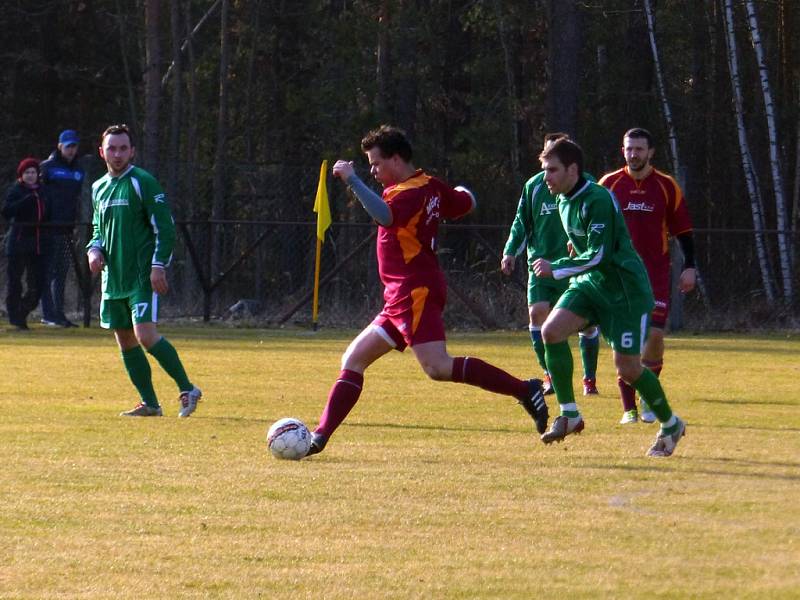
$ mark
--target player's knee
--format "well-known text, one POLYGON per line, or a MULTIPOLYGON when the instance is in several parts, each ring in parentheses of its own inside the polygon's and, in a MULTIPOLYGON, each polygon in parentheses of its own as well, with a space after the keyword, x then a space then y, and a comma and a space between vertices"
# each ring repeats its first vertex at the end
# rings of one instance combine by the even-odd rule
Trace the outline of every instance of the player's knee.
POLYGON ((429 361, 420 361, 420 365, 427 376, 431 379, 437 381, 450 381, 452 378, 452 366, 448 370, 442 363, 429 361))
POLYGON ((617 375, 630 385, 631 385, 638 379, 642 372, 642 366, 638 363, 623 363, 617 365, 617 375))

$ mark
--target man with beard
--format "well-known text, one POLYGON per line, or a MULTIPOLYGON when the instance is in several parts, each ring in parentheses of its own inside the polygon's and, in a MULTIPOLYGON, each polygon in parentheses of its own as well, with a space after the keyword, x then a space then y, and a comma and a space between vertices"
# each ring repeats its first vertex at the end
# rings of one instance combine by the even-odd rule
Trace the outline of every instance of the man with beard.
MULTIPOLYGON (((687 293, 694 289, 696 282, 692 225, 681 189, 674 178, 654 168, 651 163, 655 150, 651 133, 643 128, 632 128, 624 134, 622 151, 626 164, 623 168, 603 176, 599 183, 609 189, 615 196, 621 209, 635 249, 644 262, 654 294, 655 306, 651 315, 649 332, 642 354, 642 363, 658 376, 663 368, 664 345, 664 331, 669 311, 671 270, 670 266, 669 237, 677 238, 684 256, 684 262, 678 285, 681 293, 687 293)), ((643 400, 641 416, 637 412, 634 389, 620 377, 618 381, 624 412, 620 424, 636 423, 640 416, 643 422, 655 422, 655 416, 643 400)))
POLYGON ((203 393, 189 381, 177 351, 157 330, 159 296, 169 292, 165 271, 171 260, 175 237, 175 226, 165 194, 156 179, 148 172, 131 164, 136 151, 127 125, 112 125, 103 132, 99 152, 107 167, 107 173, 92 185, 93 235, 88 245, 89 270, 94 274, 102 272, 101 327, 113 330, 127 371, 141 398, 140 404, 120 416, 139 417, 162 416, 162 411, 153 388, 150 365, 142 347, 146 349, 177 384, 179 391, 179 417, 189 417, 194 411, 203 393))

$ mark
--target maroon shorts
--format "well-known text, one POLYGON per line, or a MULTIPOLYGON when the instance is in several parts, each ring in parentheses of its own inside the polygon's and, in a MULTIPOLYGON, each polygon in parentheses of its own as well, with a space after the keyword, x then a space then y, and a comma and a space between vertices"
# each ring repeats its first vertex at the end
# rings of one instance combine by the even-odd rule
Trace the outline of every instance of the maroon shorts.
POLYGON ((374 319, 371 324, 396 350, 403 351, 406 347, 428 342, 445 340, 445 332, 443 319, 444 299, 441 294, 437 294, 426 287, 420 287, 412 290, 410 295, 401 302, 394 304, 390 307, 386 306, 374 319))

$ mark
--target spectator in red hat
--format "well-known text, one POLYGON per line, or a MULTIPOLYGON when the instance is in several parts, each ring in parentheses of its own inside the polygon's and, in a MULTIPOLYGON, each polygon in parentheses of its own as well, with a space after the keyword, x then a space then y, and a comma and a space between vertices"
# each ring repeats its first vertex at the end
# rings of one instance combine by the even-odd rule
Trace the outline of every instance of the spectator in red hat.
POLYGON ((30 157, 22 160, 17 167, 17 181, 8 191, 1 214, 9 221, 10 226, 6 236, 5 250, 7 255, 8 279, 6 305, 10 324, 19 330, 27 330, 27 316, 38 304, 46 279, 46 268, 47 240, 44 229, 41 224, 48 220, 50 203, 44 188, 39 183, 39 160, 30 157), (23 276, 27 287, 23 294, 23 276))

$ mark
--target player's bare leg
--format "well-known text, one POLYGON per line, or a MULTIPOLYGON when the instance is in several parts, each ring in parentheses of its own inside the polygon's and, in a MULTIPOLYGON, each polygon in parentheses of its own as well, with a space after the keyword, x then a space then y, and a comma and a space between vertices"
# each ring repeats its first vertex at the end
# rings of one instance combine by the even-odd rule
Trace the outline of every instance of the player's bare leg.
POLYGON ((388 337, 382 335, 382 330, 371 325, 363 330, 349 345, 342 357, 340 374, 330 390, 326 405, 320 418, 319 424, 312 434, 311 446, 307 456, 319 453, 323 450, 329 438, 344 420, 357 402, 363 387, 364 372, 371 364, 392 350, 393 346, 388 337))

